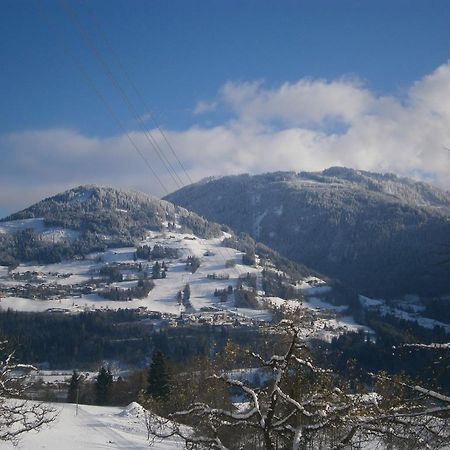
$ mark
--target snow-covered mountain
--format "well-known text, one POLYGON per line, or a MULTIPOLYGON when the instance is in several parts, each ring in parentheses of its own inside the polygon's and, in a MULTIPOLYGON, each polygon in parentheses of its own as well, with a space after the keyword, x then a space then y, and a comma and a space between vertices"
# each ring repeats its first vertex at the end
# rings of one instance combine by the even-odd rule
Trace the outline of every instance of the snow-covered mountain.
MULTIPOLYGON (((7 310, 60 313, 70 314, 83 311, 131 309, 141 311, 143 315, 162 314, 170 321, 183 314, 183 323, 246 324, 270 320, 289 310, 300 308, 317 323, 318 336, 327 340, 348 330, 368 329, 355 324, 351 313, 363 318, 360 308, 379 311, 383 315, 387 311, 382 300, 366 301, 353 289, 303 265, 292 261, 246 235, 237 235, 229 228, 211 222, 183 208, 145 195, 92 186, 73 189, 45 200, 0 222, 0 309, 7 310)), ((409 313, 411 301, 397 304, 395 311, 390 313, 415 322, 421 318, 424 307, 420 300, 414 314, 409 313)), ((280 203, 274 213, 278 218, 289 214, 287 203, 280 203)), ((446 328, 433 313, 424 327, 437 325, 446 328)), ((289 177, 293 175, 271 175, 276 179, 289 177)), ((292 247, 297 248, 299 244, 292 240, 292 247)), ((321 239, 315 239, 317 246, 322 244, 321 239)), ((282 185, 285 181, 273 181, 282 185)), ((236 201, 238 209, 243 205, 236 201)))
POLYGON ((314 317, 320 309, 329 309, 328 332, 319 332, 325 340, 345 330, 358 328, 343 305, 356 301, 354 293, 302 265, 292 262, 247 236, 239 237, 226 227, 210 222, 180 207, 144 195, 91 186, 73 189, 40 202, 0 222, 3 266, 0 271, 1 310, 72 313, 90 310, 140 309, 144 315, 154 312, 175 318, 182 313, 188 323, 250 323, 269 320, 282 309, 302 308, 314 317))
POLYGON ((450 293, 450 279, 447 268, 439 264, 450 240, 450 194, 426 184, 388 174, 379 174, 337 167, 319 172, 279 172, 253 176, 245 175, 208 179, 184 188, 166 197, 170 201, 194 211, 210 220, 226 224, 238 232, 243 232, 279 251, 283 255, 337 279, 370 296, 388 297, 415 294, 429 296, 450 293))

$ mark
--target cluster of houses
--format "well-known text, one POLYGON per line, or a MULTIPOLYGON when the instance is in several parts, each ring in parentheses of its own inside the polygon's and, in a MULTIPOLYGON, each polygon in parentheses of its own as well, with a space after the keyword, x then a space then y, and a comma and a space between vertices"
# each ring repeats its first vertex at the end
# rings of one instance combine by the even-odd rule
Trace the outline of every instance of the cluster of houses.
POLYGON ((47 300, 58 300, 69 297, 77 298, 81 298, 81 296, 92 293, 97 287, 97 285, 88 283, 81 285, 62 285, 55 283, 44 284, 44 283, 37 284, 28 282, 24 284, 19 284, 11 286, 7 285, 2 285, 0 288, 3 295, 10 297, 18 297, 30 299, 47 300))

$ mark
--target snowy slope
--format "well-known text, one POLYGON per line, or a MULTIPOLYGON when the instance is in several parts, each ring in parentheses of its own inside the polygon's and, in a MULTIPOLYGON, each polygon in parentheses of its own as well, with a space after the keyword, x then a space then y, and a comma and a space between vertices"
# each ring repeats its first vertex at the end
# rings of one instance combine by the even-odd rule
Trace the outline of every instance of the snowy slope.
MULTIPOLYGON (((178 249, 180 253, 179 258, 169 262, 170 266, 165 279, 154 280, 155 286, 146 298, 127 301, 106 300, 94 293, 83 295, 79 298, 69 297, 56 300, 46 300, 23 298, 8 295, 1 299, 0 308, 5 310, 9 308, 20 311, 45 311, 50 308, 62 308, 71 312, 77 312, 88 309, 114 309, 125 308, 134 309, 145 306, 148 310, 174 314, 180 314, 180 308, 176 300, 176 294, 189 282, 191 289, 191 301, 193 308, 197 311, 204 307, 216 306, 227 309, 234 307, 233 301, 218 305, 219 299, 213 296, 215 289, 223 289, 236 284, 239 275, 248 273, 260 273, 263 269, 240 265, 242 253, 234 249, 222 247, 221 242, 226 235, 221 238, 203 239, 191 235, 172 232, 148 232, 147 238, 141 243, 153 246, 157 244, 178 249), (199 269, 194 273, 185 270, 185 261, 188 256, 200 257, 201 261, 199 269), (228 277, 230 279, 208 279, 206 275, 215 273, 228 277), (226 260, 235 260, 235 267, 225 267, 226 260)), ((11 273, 23 274, 27 272, 35 272, 43 276, 45 284, 71 285, 86 282, 104 265, 110 263, 133 263, 134 247, 111 249, 105 252, 92 254, 83 261, 73 260, 61 263, 45 265, 22 264, 11 273)), ((26 283, 9 279, 7 273, 3 272, 0 276, 0 283, 7 286, 22 285, 26 283)), ((114 286, 127 288, 135 282, 124 281, 120 283, 114 283, 114 286)), ((148 262, 140 260, 143 264, 148 262)))
POLYGON ((58 227, 47 227, 43 218, 31 218, 29 219, 16 220, 10 221, 0 222, 0 233, 10 233, 14 234, 22 231, 31 229, 39 235, 43 240, 55 243, 65 240, 74 240, 80 236, 80 232, 79 231, 58 227))
MULTIPOLYGON (((14 447, 11 443, 0 443, 0 449, 11 449, 36 450, 40 449, 55 450, 76 450, 113 449, 132 450, 149 449, 143 411, 137 403, 132 403, 127 408, 80 405, 78 409, 78 415, 76 415, 76 406, 72 404, 54 404, 56 409, 59 413, 55 422, 38 432, 31 432, 24 435, 18 446, 14 447)), ((168 450, 185 448, 180 440, 172 438, 161 442, 155 442, 151 448, 155 450, 168 450)))

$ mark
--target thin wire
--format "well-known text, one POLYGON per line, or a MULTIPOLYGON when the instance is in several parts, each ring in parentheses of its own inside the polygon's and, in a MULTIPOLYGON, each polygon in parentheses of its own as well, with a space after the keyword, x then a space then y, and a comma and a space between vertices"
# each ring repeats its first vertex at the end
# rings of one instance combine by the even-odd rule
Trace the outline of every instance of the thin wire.
POLYGON ((99 63, 112 83, 118 91, 127 107, 138 123, 141 130, 154 150, 178 188, 184 187, 182 182, 172 165, 167 159, 154 138, 145 128, 141 117, 130 100, 127 94, 114 75, 109 65, 104 59, 87 31, 78 18, 75 12, 67 0, 59 0, 66 11, 85 42, 92 52, 95 58, 99 63))
MULTIPOLYGON (((113 83, 119 90, 125 102, 138 121, 141 122, 141 118, 132 104, 128 96, 124 90, 120 85, 114 76, 109 66, 102 57, 97 47, 89 35, 89 34, 80 22, 74 11, 67 0, 60 0, 77 28, 84 39, 93 52, 97 60, 98 60, 113 83)), ((166 168, 174 181, 178 184, 176 179, 171 175, 169 168, 171 169, 177 177, 181 185, 177 188, 184 187, 183 183, 168 160, 167 162, 166 168)), ((225 260, 225 257, 223 253, 219 245, 218 252, 225 260)), ((239 280, 240 273, 234 266, 233 269, 236 273, 239 280)), ((141 123, 141 129, 148 138, 147 133, 141 123)), ((161 157, 158 151, 159 147, 154 145, 157 154, 161 157)), ((150 133, 153 142, 154 140, 150 133)))
POLYGON ((166 134, 157 121, 155 114, 150 109, 141 92, 133 80, 128 71, 122 62, 106 34, 103 30, 94 9, 90 8, 89 2, 85 2, 87 6, 87 10, 98 33, 102 38, 106 46, 120 68, 136 95, 140 100, 143 106, 155 127, 159 131, 167 146, 178 163, 178 164, 188 180, 189 184, 193 184, 193 181, 179 157, 175 149, 169 140, 166 134))
MULTIPOLYGON (((127 137, 128 140, 150 170, 166 194, 169 194, 168 190, 143 153, 132 138, 111 106, 97 87, 92 79, 84 67, 75 55, 65 43, 63 38, 59 40, 67 56, 71 58, 87 83, 100 99, 113 118, 113 119, 122 131, 127 137)), ((52 25, 50 20, 48 20, 44 7, 40 1, 35 2, 39 5, 37 9, 52 32, 57 35, 62 34, 52 25)))
MULTIPOLYGON (((131 137, 122 123, 106 99, 101 93, 81 63, 65 44, 63 39, 60 40, 65 49, 67 54, 71 54, 76 65, 88 83, 104 104, 116 122, 145 163, 157 180, 165 192, 168 194, 168 190, 162 181, 148 161, 143 153, 131 137)), ((219 254, 225 259, 226 258, 220 246, 217 249, 219 254)), ((236 267, 231 267, 236 274, 239 280, 240 274, 236 267)), ((50 22, 46 20, 48 27, 57 33, 57 30, 51 26, 50 22)), ((106 63, 105 64, 108 73, 111 73, 112 78, 115 79, 106 63)), ((119 86, 117 86, 122 93, 123 89, 119 86)), ((124 92, 125 97, 128 99, 127 103, 130 103, 128 98, 124 92)), ((44 9, 39 9, 42 14, 44 9)), ((96 49, 94 54, 99 52, 96 49)), ((99 58, 104 62, 101 57, 99 58)), ((60 0, 63 2, 66 0, 60 0)), ((37 4, 40 4, 39 0, 37 4)))

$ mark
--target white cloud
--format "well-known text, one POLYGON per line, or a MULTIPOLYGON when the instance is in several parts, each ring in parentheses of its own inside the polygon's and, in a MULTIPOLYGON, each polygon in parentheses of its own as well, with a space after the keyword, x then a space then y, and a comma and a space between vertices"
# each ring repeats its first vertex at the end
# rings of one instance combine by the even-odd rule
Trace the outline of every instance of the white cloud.
POLYGON ((359 81, 354 79, 343 79, 329 82, 321 80, 302 79, 294 83, 285 83, 276 89, 264 89, 262 82, 237 84, 232 82, 225 84, 221 90, 221 94, 224 100, 238 115, 240 119, 255 121, 269 121, 278 120, 288 126, 318 126, 327 121, 339 121, 349 125, 356 118, 368 112, 376 105, 376 101, 369 91, 365 90, 359 81))
POLYGON ((193 114, 195 115, 199 115, 215 111, 219 103, 215 101, 211 102, 205 101, 198 101, 194 109, 193 110, 193 114))
MULTIPOLYGON (((261 81, 246 83, 226 83, 219 91, 217 101, 233 111, 233 118, 219 126, 207 127, 194 126, 183 131, 165 131, 192 179, 197 180, 206 176, 247 172, 252 173, 279 170, 321 170, 329 166, 338 165, 383 172, 389 171, 429 181, 449 190, 450 186, 450 153, 443 148, 450 147, 450 61, 413 84, 403 98, 377 96, 352 78, 332 81, 302 80, 267 89, 261 81)), ((51 129, 38 131, 28 131, 0 136, 2 194, 0 200, 4 208, 19 208, 57 190, 84 183, 106 184, 140 190, 158 195, 165 195, 125 136, 105 138, 86 137, 73 130, 51 129)), ((150 148, 142 133, 132 132, 132 137, 143 151, 169 192, 179 187, 150 148)), ((188 181, 169 150, 165 153, 183 181, 188 181)), ((155 137, 163 148, 159 135, 155 132, 155 137)))

